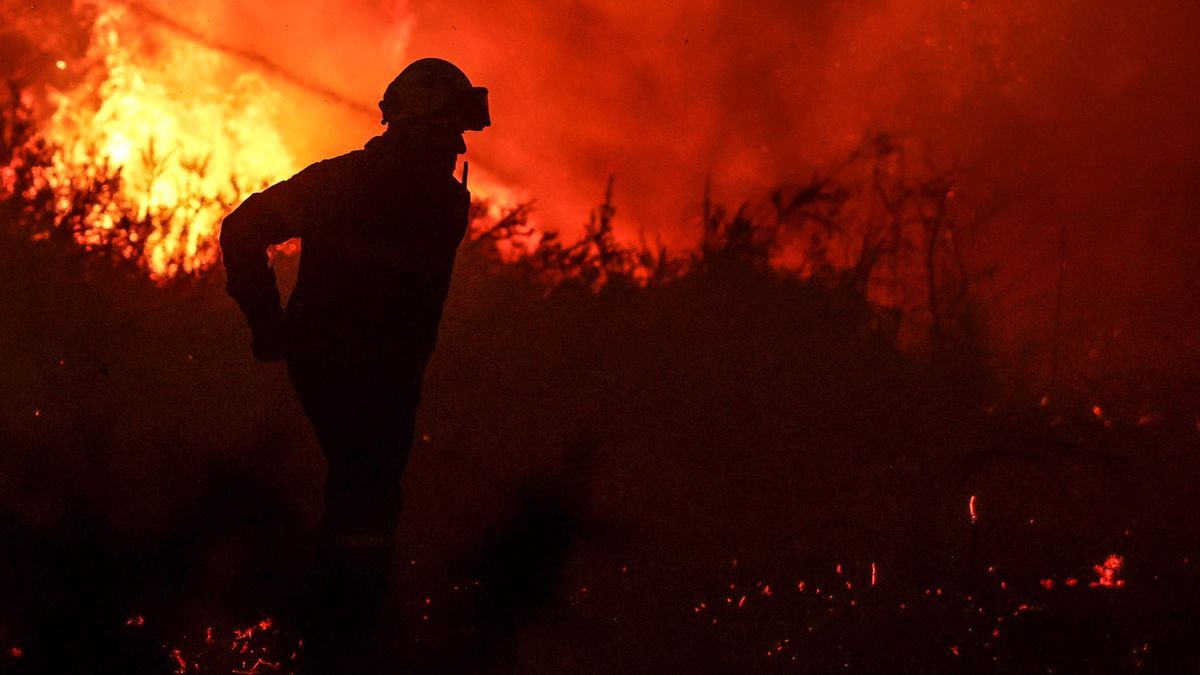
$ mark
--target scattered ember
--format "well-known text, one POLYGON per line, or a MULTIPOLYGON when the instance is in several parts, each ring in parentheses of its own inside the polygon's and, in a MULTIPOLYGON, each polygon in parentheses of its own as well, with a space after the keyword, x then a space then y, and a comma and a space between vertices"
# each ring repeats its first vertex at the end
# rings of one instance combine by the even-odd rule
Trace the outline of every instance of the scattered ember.
POLYGON ((1090 587, 1099 587, 1118 588, 1124 586, 1125 580, 1117 578, 1123 566, 1124 561, 1122 556, 1115 554, 1110 554, 1102 564, 1093 567, 1098 576, 1098 580, 1090 583, 1090 587))
POLYGON ((178 674, 197 672, 228 673, 234 675, 260 675, 268 672, 291 673, 295 672, 303 642, 279 630, 273 619, 268 617, 241 629, 233 629, 231 638, 210 626, 204 631, 203 639, 190 640, 185 636, 184 643, 169 652, 178 674), (290 654, 286 659, 280 657, 290 654))
POLYGON ((258 658, 254 665, 249 670, 238 670, 236 669, 231 672, 235 675, 255 675, 261 672, 260 667, 278 671, 281 667, 281 664, 277 662, 270 662, 266 661, 261 658, 258 658))
POLYGON ((18 659, 23 657, 23 651, 20 647, 14 646, 10 648, 9 652, 11 656, 18 659))

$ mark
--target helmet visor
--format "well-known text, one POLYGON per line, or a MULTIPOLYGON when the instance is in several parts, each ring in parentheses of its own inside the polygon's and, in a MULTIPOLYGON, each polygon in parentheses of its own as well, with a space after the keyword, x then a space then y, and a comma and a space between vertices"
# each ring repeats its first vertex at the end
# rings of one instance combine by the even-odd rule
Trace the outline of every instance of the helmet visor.
POLYGON ((480 131, 491 125, 490 112, 488 102, 488 90, 484 87, 474 87, 462 93, 456 106, 457 118, 460 124, 465 130, 480 131))

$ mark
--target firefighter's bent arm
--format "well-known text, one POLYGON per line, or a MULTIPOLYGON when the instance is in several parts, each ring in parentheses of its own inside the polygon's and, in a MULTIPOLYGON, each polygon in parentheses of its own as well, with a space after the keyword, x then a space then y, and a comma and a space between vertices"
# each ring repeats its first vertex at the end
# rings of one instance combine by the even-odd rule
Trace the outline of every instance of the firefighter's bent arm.
POLYGON ((227 292, 238 304, 245 315, 253 336, 255 356, 261 360, 277 360, 282 357, 283 315, 275 274, 269 263, 267 248, 304 234, 305 222, 312 218, 310 201, 312 195, 303 172, 295 177, 249 197, 223 220, 219 241, 227 276, 227 292))

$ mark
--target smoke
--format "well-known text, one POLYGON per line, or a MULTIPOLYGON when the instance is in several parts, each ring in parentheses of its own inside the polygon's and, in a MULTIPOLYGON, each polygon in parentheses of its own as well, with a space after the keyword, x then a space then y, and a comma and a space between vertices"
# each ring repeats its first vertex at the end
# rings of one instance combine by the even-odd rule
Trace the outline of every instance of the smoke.
POLYGON ((840 159, 869 131, 899 131, 922 142, 936 168, 960 174, 959 191, 995 214, 975 239, 977 264, 996 263, 1006 332, 1045 339, 1049 332, 1059 257, 1059 226, 1064 229, 1068 262, 1063 300, 1066 327, 1082 336, 1142 322, 1165 336, 1156 350, 1193 344, 1200 335, 1197 227, 1200 135, 1193 120, 1200 119, 1200 47, 1193 37, 1200 26, 1200 5, 1183 1, 1142 6, 1063 0, 1040 2, 843 2, 552 3, 518 0, 497 11, 493 2, 412 3, 411 55, 447 54, 494 92, 496 126, 473 142, 472 151, 503 178, 519 183, 541 199, 547 218, 566 226, 582 221, 587 205, 597 202, 604 174, 615 173, 618 220, 629 233, 643 227, 677 245, 694 242, 703 179, 711 174, 718 200, 739 201, 840 159))
POLYGON ((1047 336, 1063 231, 1068 265, 1063 296, 1068 325, 1077 316, 1081 336, 1149 319, 1175 344, 1197 338, 1197 230, 1200 91, 1192 85, 1200 72, 1200 5, 1182 0, 1139 6, 1069 0, 978 2, 763 2, 556 3, 539 0, 434 2, 430 0, 233 4, 195 1, 140 0, 147 7, 236 52, 260 55, 288 75, 274 79, 290 102, 280 125, 300 162, 344 152, 380 130, 372 109, 386 83, 411 59, 437 54, 458 63, 476 83, 490 87, 495 127, 467 139, 481 174, 537 199, 541 222, 571 233, 600 199, 607 174, 616 174, 617 230, 630 238, 643 231, 679 248, 696 242, 702 183, 711 175, 717 201, 740 202, 840 159, 870 131, 901 132, 921 142, 935 168, 960 176, 956 190, 994 214, 977 234, 973 258, 979 266, 997 263, 996 287, 1008 333, 1047 336))

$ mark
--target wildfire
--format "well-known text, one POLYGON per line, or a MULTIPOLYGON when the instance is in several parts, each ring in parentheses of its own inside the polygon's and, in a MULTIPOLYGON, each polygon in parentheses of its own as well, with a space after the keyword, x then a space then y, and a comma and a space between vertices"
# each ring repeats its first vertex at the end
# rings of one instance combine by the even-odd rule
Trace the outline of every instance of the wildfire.
MULTIPOLYGON (((197 273, 211 267, 218 259, 217 236, 221 219, 248 195, 295 173, 300 167, 285 144, 279 125, 286 100, 265 78, 271 74, 292 82, 290 74, 261 69, 246 53, 207 43, 203 37, 167 20, 150 22, 135 6, 101 3, 90 26, 89 47, 84 57, 54 60, 55 69, 79 75, 70 88, 45 87, 50 112, 38 115, 38 131, 0 169, 0 201, 15 197, 46 223, 32 235, 35 240, 48 238, 50 229, 70 234, 78 244, 135 263, 156 280, 197 273)), ((491 223, 528 198, 482 168, 473 166, 471 189, 482 205, 480 223, 491 223)), ((337 99, 340 105, 360 106, 306 81, 301 85, 337 99)), ((33 98, 22 93, 22 104, 29 107, 33 98)))
POLYGON ((119 6, 109 6, 99 13, 94 24, 84 80, 70 92, 50 92, 55 111, 43 129, 44 138, 54 150, 53 161, 34 176, 34 188, 50 189, 57 223, 75 216, 74 237, 83 246, 112 246, 159 278, 200 271, 216 261, 215 241, 221 217, 244 196, 293 173, 297 169, 273 122, 280 100, 257 73, 244 71, 218 51, 136 21, 119 6), (91 184, 119 176, 117 193, 86 207, 82 214, 80 196, 91 184))
MULTIPOLYGON (((76 83, 62 92, 45 85, 52 114, 36 116, 38 135, 18 148, 6 166, 0 166, 0 200, 16 199, 37 241, 62 233, 89 250, 134 263, 158 281, 204 271, 218 260, 217 236, 221 219, 247 195, 291 175, 299 168, 279 132, 285 95, 268 84, 282 80, 361 113, 372 113, 371 106, 359 104, 245 50, 218 43, 135 2, 127 6, 115 0, 101 1, 85 55, 49 54, 57 70, 69 72, 76 83)), ((908 176, 904 156, 924 167, 920 144, 880 133, 824 178, 778 190, 758 209, 729 212, 705 196, 701 250, 712 258, 760 266, 774 265, 798 276, 843 279, 881 305, 896 306, 910 296, 896 291, 904 279, 938 278, 943 285, 964 282, 957 267, 946 265, 958 256, 953 229, 967 224, 969 217, 949 204, 963 202, 947 180, 922 169, 908 176), (877 208, 881 193, 910 195, 903 204, 877 208), (917 257, 902 253, 933 236, 934 250, 917 257), (919 214, 940 213, 935 222, 919 214)), ((614 212, 611 174, 603 204, 592 212, 582 240, 567 244, 528 211, 529 194, 506 183, 512 178, 473 167, 471 187, 477 200, 475 232, 493 246, 503 262, 526 261, 548 283, 577 282, 596 290, 615 277, 640 285, 671 279, 694 262, 690 256, 670 257, 660 244, 622 245, 611 224, 614 212)), ((951 326, 964 307, 937 302, 936 324, 951 326)))

